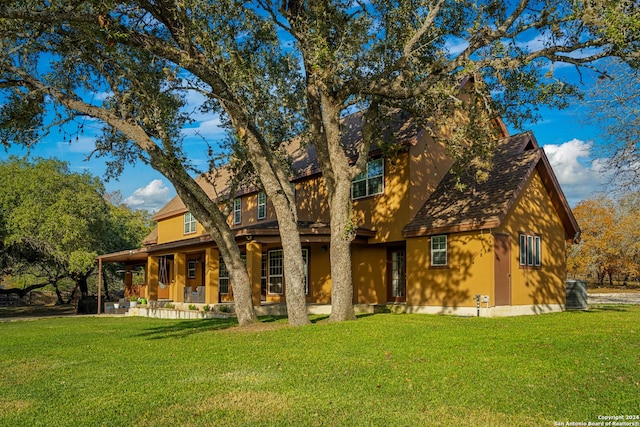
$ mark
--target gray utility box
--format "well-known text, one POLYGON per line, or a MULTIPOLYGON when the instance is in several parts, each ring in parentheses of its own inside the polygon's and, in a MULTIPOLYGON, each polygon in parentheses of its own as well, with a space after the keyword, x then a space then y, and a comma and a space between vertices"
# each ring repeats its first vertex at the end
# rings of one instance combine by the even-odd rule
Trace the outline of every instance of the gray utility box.
POLYGON ((566 310, 584 310, 588 308, 587 299, 587 282, 580 280, 566 280, 566 310))

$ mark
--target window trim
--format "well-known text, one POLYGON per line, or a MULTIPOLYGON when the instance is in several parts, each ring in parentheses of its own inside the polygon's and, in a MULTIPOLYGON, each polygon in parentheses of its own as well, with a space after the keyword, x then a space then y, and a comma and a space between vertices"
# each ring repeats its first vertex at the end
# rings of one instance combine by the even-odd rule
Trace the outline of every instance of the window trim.
POLYGON ((234 199, 233 204, 233 224, 236 225, 241 224, 242 220, 242 198, 238 197, 234 199))
POLYGON ((519 264, 521 268, 539 268, 542 266, 541 259, 541 249, 542 243, 541 236, 537 234, 521 232, 519 235, 519 264))
POLYGON ((265 219, 267 215, 267 197, 265 193, 261 191, 257 195, 257 219, 260 220, 265 219))
POLYGON ((224 295, 228 295, 230 288, 230 281, 229 272, 223 259, 222 256, 219 256, 218 277, 218 293, 224 295), (226 280, 226 286, 225 284, 226 291, 221 290, 223 289, 222 280, 226 280))
POLYGON ((374 196, 377 195, 384 194, 385 188, 385 162, 383 157, 374 159, 368 161, 362 173, 353 179, 351 185, 351 199, 356 200, 374 196), (354 185, 365 181, 365 191, 364 195, 358 196, 354 196, 354 185), (370 184, 371 180, 381 178, 381 184, 380 191, 373 193, 370 189, 370 184), (370 176, 370 165, 379 162, 381 165, 381 173, 376 175, 370 176))
POLYGON ((449 249, 448 240, 448 235, 445 234, 441 235, 435 235, 431 236, 430 241, 430 266, 438 268, 447 267, 448 265, 448 247, 449 249), (440 238, 444 238, 444 248, 433 248, 436 241, 436 237, 438 241, 440 238), (444 263, 435 263, 435 255, 436 253, 440 254, 444 253, 444 263))
POLYGON ((197 229, 197 221, 191 212, 186 212, 183 216, 183 233, 184 235, 196 233, 197 229))
POLYGON ((284 282, 284 257, 282 248, 268 251, 267 274, 267 294, 272 295, 283 295, 285 283, 284 282), (272 278, 276 279, 280 277, 280 292, 272 292, 271 283, 272 278), (279 253, 280 262, 280 266, 272 266, 272 256, 274 256, 274 260, 276 259, 274 255, 277 253, 279 253), (279 268, 281 272, 280 274, 272 274, 272 268, 279 268))
POLYGON ((195 279, 197 274, 197 264, 196 260, 190 260, 188 261, 187 262, 187 279, 195 279))

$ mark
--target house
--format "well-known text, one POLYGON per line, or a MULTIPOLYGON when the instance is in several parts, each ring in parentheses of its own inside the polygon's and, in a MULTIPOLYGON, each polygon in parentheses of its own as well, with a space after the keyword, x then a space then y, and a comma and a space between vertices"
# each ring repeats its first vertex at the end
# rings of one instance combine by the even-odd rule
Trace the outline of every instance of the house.
MULTIPOLYGON (((456 187, 456 178, 451 171, 452 161, 443 145, 435 141, 409 117, 396 121, 387 136, 402 148, 391 158, 383 158, 380 151, 372 151, 365 172, 352 183, 353 210, 358 226, 352 248, 354 303, 368 305, 392 305, 407 312, 471 315, 505 315, 528 314, 563 310, 565 302, 565 250, 578 234, 579 229, 545 154, 530 131, 510 137, 504 128, 493 158, 493 168, 485 182, 466 181, 462 191, 456 187)), ((214 304, 233 301, 233 285, 215 244, 177 196, 154 215, 158 228, 147 238, 144 249, 101 256, 103 262, 125 262, 127 271, 142 263, 146 270, 145 297, 150 300, 171 300, 177 303, 214 304)), ((252 280, 254 306, 270 306, 285 302, 286 278, 283 273, 283 257, 275 214, 266 195, 255 188, 245 188, 230 196, 224 169, 213 181, 200 178, 199 184, 213 197, 233 197, 233 208, 229 218, 252 280)), ((318 309, 330 305, 331 289, 328 208, 314 146, 291 148, 294 174, 290 182, 295 191, 306 272, 307 304, 318 309)), ((356 115, 346 119, 345 146, 352 147, 360 142, 360 118, 356 115)))

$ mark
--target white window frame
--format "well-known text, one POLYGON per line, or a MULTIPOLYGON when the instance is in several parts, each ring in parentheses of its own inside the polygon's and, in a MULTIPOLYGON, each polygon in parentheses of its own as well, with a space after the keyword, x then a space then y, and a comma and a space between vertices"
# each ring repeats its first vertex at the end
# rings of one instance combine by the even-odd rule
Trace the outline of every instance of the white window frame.
POLYGON ((522 233, 519 236, 519 263, 521 267, 541 267, 541 236, 522 233))
POLYGON ((236 225, 241 223, 242 221, 242 199, 239 197, 234 199, 233 204, 233 224, 236 225))
POLYGON ((188 234, 192 234, 196 232, 197 226, 197 222, 195 218, 192 213, 188 212, 184 214, 183 220, 184 226, 183 231, 185 235, 188 234))
POLYGON ((431 266, 437 267, 448 266, 448 239, 447 235, 436 235, 431 237, 430 241, 431 249, 431 266), (441 254, 444 254, 444 262, 442 262, 441 254), (436 263, 436 256, 439 262, 436 263), (441 247, 442 243, 444 243, 444 247, 441 247))
POLYGON ((218 292, 225 295, 229 294, 229 288, 230 282, 229 273, 225 263, 221 255, 219 258, 218 281, 218 292))
POLYGON ((272 250, 268 252, 267 276, 267 293, 273 295, 282 295, 284 291, 284 258, 282 248, 277 250, 272 250))
POLYGON ((196 277, 196 266, 197 264, 195 260, 189 260, 187 263, 187 279, 195 279, 196 277))
POLYGON ((384 193, 385 185, 384 174, 385 176, 385 165, 384 158, 380 158, 368 161, 364 171, 353 179, 351 187, 351 196, 352 200, 364 198, 384 193), (354 189, 356 185, 363 183, 364 181, 365 189, 364 194, 358 195, 354 195, 354 189), (381 184, 378 191, 374 190, 373 182, 378 180, 380 178, 381 184), (380 167, 380 173, 375 172, 374 164, 380 167))
POLYGON ((257 219, 262 220, 260 219, 265 219, 267 215, 267 197, 265 193, 260 191, 257 195, 257 219))

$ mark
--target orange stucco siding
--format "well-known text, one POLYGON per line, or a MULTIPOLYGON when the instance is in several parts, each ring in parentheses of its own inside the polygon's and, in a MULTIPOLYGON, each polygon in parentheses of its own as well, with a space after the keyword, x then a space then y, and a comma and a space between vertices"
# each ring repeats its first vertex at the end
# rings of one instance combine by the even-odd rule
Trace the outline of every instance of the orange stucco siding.
POLYGON ((552 204, 551 199, 537 171, 532 176, 522 192, 516 205, 511 211, 504 222, 503 230, 511 236, 511 250, 512 254, 511 273, 512 305, 543 304, 564 304, 566 293, 565 283, 566 275, 564 228, 559 217, 552 204), (541 236, 541 266, 537 268, 533 267, 521 267, 519 260, 519 236, 522 233, 541 236))
POLYGON ((196 237, 206 233, 200 223, 196 222, 196 232, 184 234, 184 214, 180 214, 172 217, 162 219, 158 221, 158 244, 196 237))
POLYGON ((369 246, 367 245, 352 245, 352 273, 354 292, 354 301, 359 304, 382 304, 387 302, 387 260, 386 248, 382 245, 369 246))
POLYGON ((559 217, 552 205, 551 199, 536 171, 531 177, 499 229, 448 234, 448 267, 432 267, 430 257, 430 236, 407 239, 407 305, 421 306, 472 307, 476 305, 475 294, 488 295, 490 299, 490 306, 495 306, 495 279, 494 232, 510 235, 511 269, 511 305, 548 305, 565 304, 565 252, 564 229, 559 217), (522 232, 542 237, 541 267, 519 267, 519 236, 522 232))
POLYGON ((485 295, 493 294, 493 236, 487 232, 467 232, 448 235, 447 241, 448 249, 448 267, 431 267, 431 248, 430 237, 411 238, 407 240, 407 305, 420 306, 468 307, 475 306, 475 295, 479 293, 485 295))
POLYGON ((422 130, 417 137, 416 144, 410 146, 409 153, 410 170, 409 205, 409 214, 410 218, 414 217, 423 205, 426 199, 437 187, 450 168, 453 162, 447 151, 446 146, 442 143, 435 142, 432 137, 422 130))

